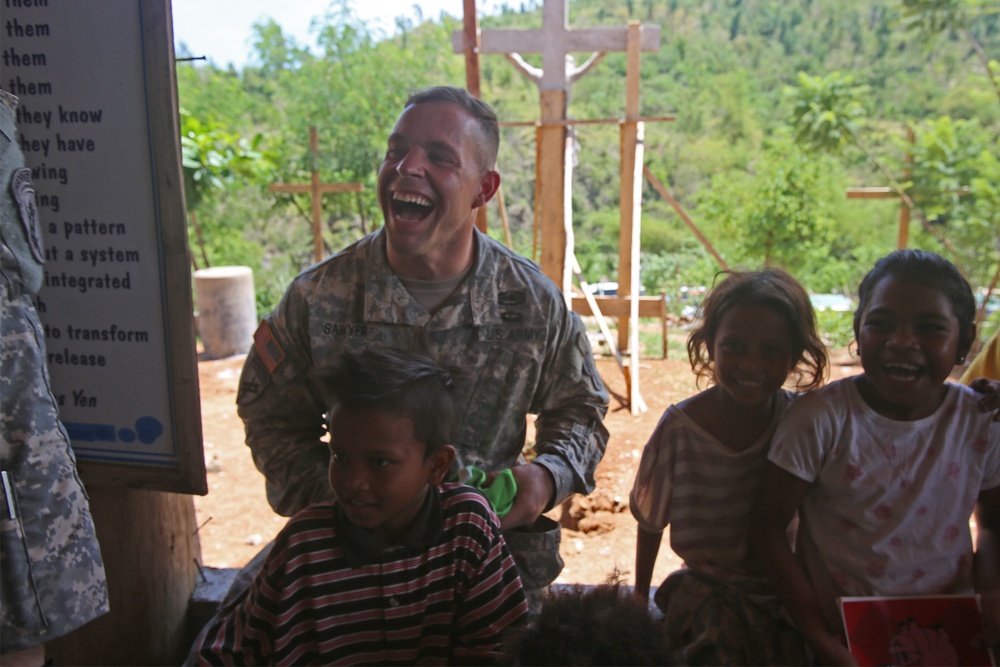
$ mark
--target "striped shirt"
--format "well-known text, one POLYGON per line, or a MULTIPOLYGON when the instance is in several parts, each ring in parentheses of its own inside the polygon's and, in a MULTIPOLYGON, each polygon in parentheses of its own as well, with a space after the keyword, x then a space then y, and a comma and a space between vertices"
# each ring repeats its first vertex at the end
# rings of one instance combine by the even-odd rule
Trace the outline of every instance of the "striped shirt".
POLYGON ((392 545, 379 545, 375 537, 350 524, 334 502, 310 506, 292 518, 275 540, 275 545, 244 601, 207 631, 198 651, 198 664, 434 664, 499 662, 500 632, 525 618, 527 606, 512 558, 501 535, 497 519, 483 497, 465 485, 445 484, 435 489, 415 523, 420 528, 392 545))
POLYGON ((671 548, 687 565, 717 581, 732 586, 758 603, 767 604, 776 599, 759 566, 749 554, 746 533, 748 517, 765 470, 771 439, 786 408, 794 397, 794 393, 783 390, 777 394, 774 415, 768 427, 749 448, 741 452, 732 451, 699 426, 675 405, 667 409, 645 447, 631 494, 631 511, 642 529, 652 533, 662 532, 669 523, 671 548))

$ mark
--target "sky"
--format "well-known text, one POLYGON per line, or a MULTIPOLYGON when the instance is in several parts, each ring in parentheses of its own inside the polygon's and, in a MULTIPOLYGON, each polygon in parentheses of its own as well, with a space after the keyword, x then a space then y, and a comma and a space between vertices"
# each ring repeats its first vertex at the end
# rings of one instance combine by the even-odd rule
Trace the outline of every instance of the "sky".
MULTIPOLYGON (((184 42, 193 56, 206 56, 218 66, 225 67, 231 63, 239 69, 247 63, 251 52, 251 26, 255 23, 272 17, 285 31, 300 43, 315 49, 315 41, 308 28, 312 19, 325 13, 332 0, 172 0, 173 22, 176 47, 184 42)), ((464 0, 349 0, 350 5, 359 18, 391 32, 396 16, 415 18, 414 5, 419 5, 425 19, 439 17, 441 10, 461 20, 464 0)), ((481 14, 501 4, 495 0, 477 0, 477 8, 481 14)))

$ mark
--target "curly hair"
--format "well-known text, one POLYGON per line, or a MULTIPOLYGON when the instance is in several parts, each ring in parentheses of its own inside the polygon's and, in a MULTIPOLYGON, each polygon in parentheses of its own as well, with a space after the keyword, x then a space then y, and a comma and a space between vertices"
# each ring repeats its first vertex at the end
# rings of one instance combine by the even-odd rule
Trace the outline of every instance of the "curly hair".
POLYGON ((795 360, 792 374, 795 378, 794 388, 799 391, 813 389, 822 385, 826 377, 828 362, 826 349, 817 332, 816 319, 808 294, 801 284, 785 271, 778 268, 768 268, 760 271, 723 271, 716 275, 725 277, 711 289, 700 307, 701 324, 691 332, 687 342, 688 356, 699 385, 704 378, 714 379, 712 355, 716 334, 725 313, 733 306, 763 306, 773 310, 784 318, 788 325, 793 345, 792 355, 795 360))

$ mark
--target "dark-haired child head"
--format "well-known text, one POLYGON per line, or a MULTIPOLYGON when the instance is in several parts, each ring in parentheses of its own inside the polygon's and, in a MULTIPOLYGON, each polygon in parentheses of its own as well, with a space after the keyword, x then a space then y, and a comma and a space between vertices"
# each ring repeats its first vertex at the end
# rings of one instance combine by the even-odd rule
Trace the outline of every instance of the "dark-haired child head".
POLYGON ((693 370, 700 380, 706 377, 718 382, 715 366, 719 329, 724 326, 727 315, 735 308, 760 310, 765 309, 775 314, 786 325, 790 344, 790 366, 786 371, 796 376, 795 388, 799 390, 813 389, 821 385, 825 377, 827 362, 826 350, 818 335, 813 309, 807 292, 789 273, 777 268, 770 268, 760 271, 724 271, 719 274, 723 279, 712 288, 700 307, 701 325, 692 332, 687 343, 688 354, 693 370))
POLYGON ((903 250, 894 252, 880 259, 864 278, 859 288, 859 304, 854 316, 854 329, 864 374, 858 377, 858 389, 865 401, 877 412, 887 417, 902 420, 915 420, 932 414, 943 399, 946 391, 944 384, 954 366, 963 360, 975 338, 975 304, 970 286, 954 265, 936 254, 918 250, 903 250))
POLYGON ((512 632, 504 645, 510 664, 522 667, 566 665, 582 666, 617 665, 673 665, 673 652, 661 622, 651 614, 647 603, 635 596, 613 575, 609 582, 591 587, 577 585, 553 590, 547 597, 541 612, 525 626, 512 632))
POLYGON ((967 339, 970 346, 975 337, 975 302, 970 285, 954 264, 932 252, 911 249, 895 251, 879 259, 862 281, 858 290, 859 303, 854 315, 854 330, 857 337, 862 316, 869 304, 875 287, 882 279, 890 276, 900 281, 924 284, 942 292, 952 306, 963 337, 967 339))
POLYGON ((456 373, 421 355, 382 350, 348 354, 323 383, 332 401, 329 417, 331 459, 328 478, 337 498, 351 522, 385 539, 391 539, 409 525, 422 507, 430 486, 441 484, 456 454, 452 444, 456 436, 462 407, 456 373))

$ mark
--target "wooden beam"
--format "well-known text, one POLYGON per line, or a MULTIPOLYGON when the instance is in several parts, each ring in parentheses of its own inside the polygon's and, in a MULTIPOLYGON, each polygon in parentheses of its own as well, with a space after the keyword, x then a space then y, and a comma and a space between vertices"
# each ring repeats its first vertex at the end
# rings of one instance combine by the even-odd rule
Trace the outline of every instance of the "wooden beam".
POLYGON ((647 179, 664 199, 671 205, 691 231, 693 232, 703 246, 715 259, 722 269, 728 269, 728 265, 715 249, 711 243, 701 232, 685 211, 668 190, 655 176, 648 167, 644 165, 643 172, 647 179))
MULTIPOLYGON (((480 33, 480 53, 541 53, 545 42, 545 29, 502 29, 492 28, 480 33)), ((567 52, 610 51, 622 51, 626 50, 627 28, 619 27, 568 30, 563 46, 567 52)), ((650 52, 658 50, 660 46, 660 27, 656 25, 645 25, 640 50, 650 52)), ((453 36, 453 51, 461 54, 464 46, 464 31, 454 31, 453 36)))
POLYGON ((479 57, 480 47, 480 34, 475 0, 463 0, 463 12, 462 51, 465 57, 466 73, 466 86, 468 91, 477 98, 481 98, 479 57))
POLYGON ((626 122, 620 126, 621 146, 621 170, 620 201, 621 213, 619 276, 619 293, 629 298, 629 317, 619 319, 619 346, 629 350, 628 372, 626 376, 630 408, 633 415, 637 415, 646 410, 646 406, 639 390, 639 351, 638 329, 640 277, 642 167, 644 160, 644 124, 635 120, 639 114, 640 103, 641 23, 634 21, 629 23, 627 35, 626 110, 626 122))
POLYGON ((883 186, 878 186, 874 187, 849 187, 847 190, 847 199, 875 199, 898 198, 898 194, 891 187, 883 186))
MULTIPOLYGON (((479 38, 480 34, 475 0, 463 0, 463 47, 466 69, 466 88, 475 98, 481 98, 481 83, 479 59, 479 38)), ((475 224, 478 230, 486 234, 488 225, 487 210, 484 205, 477 212, 475 224)))
MULTIPOLYGON (((664 314, 663 297, 641 296, 628 298, 615 296, 608 296, 592 295, 592 299, 596 302, 599 309, 606 317, 614 317, 618 318, 629 317, 631 313, 631 302, 633 298, 638 305, 638 317, 645 318, 658 318, 664 314)), ((589 316, 595 314, 584 296, 574 294, 572 298, 572 310, 582 316, 589 316)))
MULTIPOLYGON (((539 196, 539 218, 541 242, 541 266, 544 273, 565 292, 564 278, 566 270, 565 252, 567 243, 565 225, 564 190, 565 126, 552 124, 538 128, 539 151, 539 161, 536 168, 539 196)), ((562 118, 565 106, 565 90, 542 90, 541 95, 543 120, 562 118)))
MULTIPOLYGON (((322 194, 331 193, 364 192, 364 185, 360 183, 343 183, 329 184, 319 183, 315 190, 322 194)), ((277 183, 268 186, 268 190, 275 193, 300 194, 314 192, 314 186, 312 183, 306 184, 291 184, 277 183)))
MULTIPOLYGON (((627 121, 623 118, 609 118, 605 119, 566 119, 558 121, 551 121, 546 124, 556 124, 570 126, 604 124, 616 124, 621 125, 627 121)), ((538 127, 542 125, 541 121, 536 120, 534 121, 508 121, 499 123, 499 127, 538 127)), ((642 122, 671 122, 676 121, 676 115, 668 115, 666 116, 640 116, 636 120, 642 122)))

